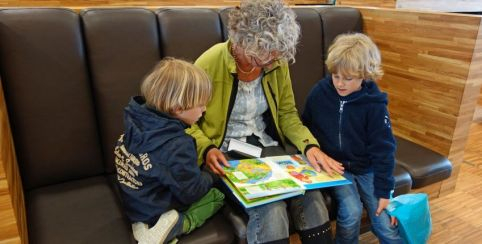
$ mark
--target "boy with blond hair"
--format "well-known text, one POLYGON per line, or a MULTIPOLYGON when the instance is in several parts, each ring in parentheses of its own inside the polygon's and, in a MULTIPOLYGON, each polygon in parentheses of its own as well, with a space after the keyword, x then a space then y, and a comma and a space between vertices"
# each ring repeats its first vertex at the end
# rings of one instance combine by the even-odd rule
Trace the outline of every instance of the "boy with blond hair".
POLYGON ((328 70, 331 75, 318 82, 309 94, 304 112, 302 116, 303 120, 320 144, 322 151, 343 164, 345 177, 350 180, 352 184, 332 188, 332 193, 338 204, 335 243, 358 243, 360 225, 363 206, 367 209, 373 231, 381 243, 402 243, 396 224, 396 219, 390 217, 384 210, 389 203, 390 193, 394 187, 393 171, 395 162, 394 157, 396 145, 392 132, 387 106, 387 95, 379 90, 375 82, 382 77, 381 56, 377 47, 369 37, 360 33, 339 35, 330 47, 326 63, 328 70))
POLYGON ((183 131, 196 122, 202 115, 211 95, 211 83, 204 71, 190 63, 178 59, 166 58, 160 62, 141 84, 141 96, 133 97, 124 111, 124 134, 120 136, 114 151, 118 182, 126 214, 132 223, 134 238, 142 244, 161 243, 190 232, 203 224, 205 220, 213 215, 223 204, 224 195, 212 186, 213 180, 211 175, 200 170, 197 164, 197 154, 194 139, 183 131))

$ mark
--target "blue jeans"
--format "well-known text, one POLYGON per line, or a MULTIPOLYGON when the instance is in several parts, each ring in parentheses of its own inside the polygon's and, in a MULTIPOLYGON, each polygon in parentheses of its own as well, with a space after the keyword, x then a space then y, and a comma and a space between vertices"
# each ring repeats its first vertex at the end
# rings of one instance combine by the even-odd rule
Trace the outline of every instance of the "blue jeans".
POLYGON ((337 216, 337 223, 335 241, 337 243, 345 243, 349 244, 358 243, 359 234, 363 205, 365 206, 371 222, 372 231, 378 238, 381 244, 392 244, 403 243, 398 231, 398 227, 390 225, 390 216, 384 211, 378 216, 375 215, 378 205, 378 199, 374 193, 374 177, 373 173, 369 173, 360 175, 356 175, 345 171, 344 177, 351 181, 353 184, 334 187, 332 188, 334 197, 338 203, 337 216))
MULTIPOLYGON (((289 222, 287 209, 287 205, 285 201, 280 201, 251 208, 246 210, 249 217, 247 228, 247 239, 248 243, 262 243, 289 238, 289 222)), ((303 195, 289 199, 290 205, 289 211, 291 215, 295 227, 297 231, 305 230, 320 226, 329 220, 328 213, 322 196, 320 191, 308 191, 303 195)))

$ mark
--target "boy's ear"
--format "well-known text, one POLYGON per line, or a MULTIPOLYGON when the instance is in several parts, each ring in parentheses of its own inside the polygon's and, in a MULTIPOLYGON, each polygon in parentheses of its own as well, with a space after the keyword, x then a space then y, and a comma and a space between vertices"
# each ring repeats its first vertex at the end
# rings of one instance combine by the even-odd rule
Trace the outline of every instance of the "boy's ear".
POLYGON ((178 115, 183 113, 183 110, 182 109, 178 107, 179 108, 174 108, 171 110, 171 114, 174 115, 178 115))

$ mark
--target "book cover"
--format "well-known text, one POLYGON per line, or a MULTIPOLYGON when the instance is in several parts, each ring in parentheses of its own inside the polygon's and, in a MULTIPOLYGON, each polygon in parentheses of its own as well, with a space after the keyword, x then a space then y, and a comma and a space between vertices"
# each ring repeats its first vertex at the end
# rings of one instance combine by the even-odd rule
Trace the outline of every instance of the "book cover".
POLYGON ((234 196, 235 196, 244 208, 250 208, 277 201, 282 200, 296 196, 304 194, 304 190, 287 193, 276 195, 270 196, 251 199, 252 200, 244 198, 242 194, 236 189, 228 179, 223 177, 222 180, 226 185, 232 192, 234 196))
POLYGON ((242 194, 245 199, 251 199, 263 197, 304 190, 304 187, 296 181, 286 172, 281 168, 272 162, 261 158, 251 159, 233 160, 229 161, 231 167, 225 167, 226 177, 236 188, 240 194, 242 194))
POLYGON ((222 179, 233 194, 245 208, 253 207, 303 194, 305 190, 308 190, 347 184, 351 184, 351 182, 342 176, 336 173, 330 177, 323 171, 317 173, 304 156, 300 155, 285 155, 279 156, 251 159, 233 160, 229 161, 231 167, 224 167, 226 174, 222 179))
POLYGON ((280 167, 291 176, 300 184, 304 185, 304 187, 308 190, 341 185, 351 184, 351 182, 338 173, 334 172, 332 176, 330 176, 324 171, 318 172, 313 168, 305 157, 301 155, 287 155, 283 156, 268 157, 263 160, 268 160, 273 162, 280 167))

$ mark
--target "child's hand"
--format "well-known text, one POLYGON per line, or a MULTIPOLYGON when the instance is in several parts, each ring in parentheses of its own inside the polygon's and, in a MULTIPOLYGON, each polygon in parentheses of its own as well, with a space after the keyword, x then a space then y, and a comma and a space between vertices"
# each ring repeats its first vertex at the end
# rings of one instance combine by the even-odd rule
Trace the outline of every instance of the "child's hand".
POLYGON ((218 175, 225 175, 225 173, 220 163, 221 162, 224 166, 229 167, 231 167, 230 166, 226 159, 224 155, 220 150, 216 148, 212 148, 207 152, 206 157, 206 164, 212 172, 218 175))
MULTIPOLYGON (((376 212, 376 216, 379 216, 383 210, 387 207, 390 201, 389 199, 381 198, 379 200, 378 208, 376 212)), ((391 225, 396 226, 398 224, 398 220, 395 217, 391 216, 391 225)))
POLYGON ((324 153, 317 147, 312 147, 306 152, 306 156, 310 163, 317 172, 320 172, 320 164, 324 171, 326 171, 329 176, 332 176, 333 172, 334 171, 340 174, 343 174, 344 170, 344 168, 341 163, 338 162, 330 157, 324 153))

